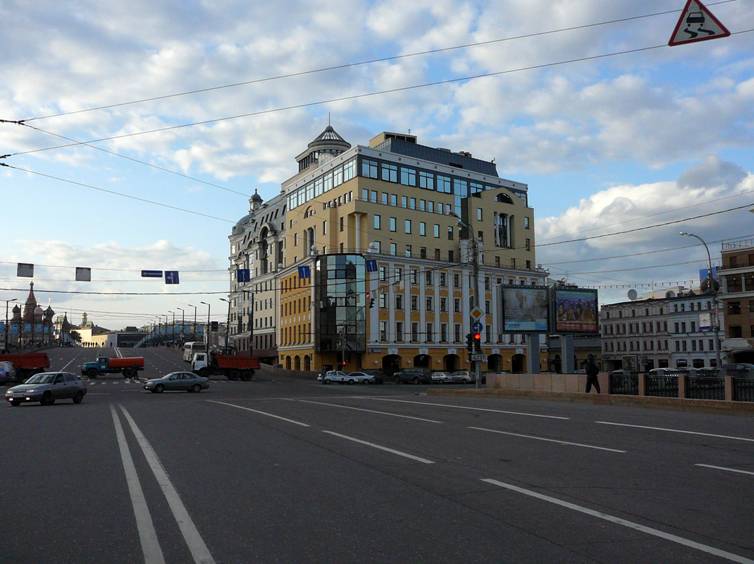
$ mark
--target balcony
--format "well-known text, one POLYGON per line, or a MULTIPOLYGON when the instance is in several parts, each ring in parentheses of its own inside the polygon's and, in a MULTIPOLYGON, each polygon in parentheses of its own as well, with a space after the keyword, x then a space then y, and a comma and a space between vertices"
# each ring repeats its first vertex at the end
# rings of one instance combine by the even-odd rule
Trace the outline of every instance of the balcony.
POLYGON ((722 241, 722 252, 728 251, 739 250, 750 248, 754 249, 754 239, 750 238, 746 239, 732 240, 722 241))

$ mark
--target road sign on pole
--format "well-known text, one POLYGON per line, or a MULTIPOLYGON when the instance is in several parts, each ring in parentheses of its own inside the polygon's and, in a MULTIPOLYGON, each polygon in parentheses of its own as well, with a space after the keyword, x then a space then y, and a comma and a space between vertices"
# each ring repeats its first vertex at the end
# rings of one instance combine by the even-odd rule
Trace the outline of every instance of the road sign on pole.
POLYGON ((484 314, 484 313, 480 307, 476 306, 471 310, 470 314, 471 316, 475 321, 480 319, 484 314))
POLYGON ((478 333, 482 331, 484 327, 483 323, 479 321, 475 321, 472 325, 472 330, 473 332, 478 333))
POLYGON ((484 362, 488 359, 484 353, 474 353, 472 354, 471 355, 471 360, 477 362, 484 362))
POLYGON ((730 36, 729 31, 712 13, 700 0, 687 0, 686 4, 675 27, 668 43, 669 46, 674 46, 730 36))
POLYGON ((154 278, 162 278, 163 276, 163 271, 161 270, 142 270, 141 273, 141 277, 154 278))
POLYGON ((165 271, 164 274, 165 280, 165 284, 179 284, 179 271, 165 271))

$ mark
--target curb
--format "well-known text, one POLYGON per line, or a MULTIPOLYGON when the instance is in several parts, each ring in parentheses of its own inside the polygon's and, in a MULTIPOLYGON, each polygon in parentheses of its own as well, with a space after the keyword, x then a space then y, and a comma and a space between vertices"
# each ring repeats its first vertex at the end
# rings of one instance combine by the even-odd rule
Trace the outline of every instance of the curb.
POLYGON ((643 396, 633 396, 610 394, 565 393, 541 391, 526 391, 506 389, 457 390, 429 389, 426 393, 433 396, 486 397, 491 397, 523 399, 533 399, 591 403, 595 405, 619 405, 658 408, 667 408, 685 411, 705 411, 721 413, 748 415, 754 415, 754 402, 723 401, 719 400, 689 399, 643 396))

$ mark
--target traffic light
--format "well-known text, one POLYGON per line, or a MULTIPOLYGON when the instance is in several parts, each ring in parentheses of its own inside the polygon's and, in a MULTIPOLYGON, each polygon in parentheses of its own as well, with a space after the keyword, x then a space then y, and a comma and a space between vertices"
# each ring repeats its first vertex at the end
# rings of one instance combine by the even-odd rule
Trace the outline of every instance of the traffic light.
POLYGON ((477 352, 481 352, 481 333, 477 332, 476 331, 473 335, 474 347, 475 351, 477 352))
POLYGON ((370 292, 366 292, 366 297, 369 303, 369 306, 368 304, 369 309, 373 309, 374 308, 375 300, 372 296, 371 298, 371 294, 370 292))
POLYGON ((472 334, 470 333, 466 335, 466 339, 467 351, 471 354, 474 350, 474 342, 472 338, 472 334))

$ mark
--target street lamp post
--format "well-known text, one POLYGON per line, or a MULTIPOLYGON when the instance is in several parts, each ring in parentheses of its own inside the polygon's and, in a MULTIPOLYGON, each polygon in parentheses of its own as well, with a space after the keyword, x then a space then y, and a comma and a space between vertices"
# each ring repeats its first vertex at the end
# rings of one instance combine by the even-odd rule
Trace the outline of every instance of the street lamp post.
POLYGON ((209 337, 210 319, 210 315, 211 307, 209 303, 202 301, 200 303, 208 306, 207 320, 207 324, 205 328, 206 351, 207 355, 209 352, 209 337))
POLYGON ((226 325, 225 350, 227 354, 228 351, 229 343, 230 322, 231 308, 231 303, 229 299, 219 298, 221 302, 222 300, 228 304, 228 309, 226 325))
POLYGON ((713 311, 714 312, 713 327, 715 338, 716 368, 722 372, 721 351, 721 346, 719 330, 719 322, 718 301, 717 296, 718 292, 714 285, 714 281, 713 274, 711 256, 709 248, 706 242, 699 236, 692 233, 681 231, 680 235, 695 238, 703 244, 707 253, 708 259, 708 283, 709 289, 712 293, 713 311))
POLYGON ((173 314, 172 315, 172 320, 171 339, 171 344, 174 345, 175 343, 175 311, 169 310, 169 313, 173 314))
POLYGON ((5 315, 4 339, 4 350, 7 354, 8 349, 9 329, 9 312, 8 314, 9 303, 17 301, 18 299, 14 298, 9 300, 4 300, 6 304, 5 315))
MULTIPOLYGON (((474 303, 475 307, 480 307, 479 284, 478 243, 475 235, 471 226, 455 213, 451 214, 457 220, 458 224, 467 230, 467 235, 472 244, 473 289, 474 303)), ((481 378, 481 365, 479 361, 472 361, 472 365, 474 370, 475 386, 478 389, 481 378)), ((474 323, 475 319, 470 319, 470 324, 474 323)), ((477 354, 475 352, 471 354, 477 354)))
POLYGON ((185 327, 185 311, 182 307, 178 307, 176 308, 182 312, 181 325, 181 332, 180 332, 182 340, 183 340, 185 327))
POLYGON ((196 341, 196 335, 197 315, 197 306, 196 306, 192 304, 188 304, 189 307, 193 307, 194 309, 194 318, 193 322, 192 339, 196 341))

